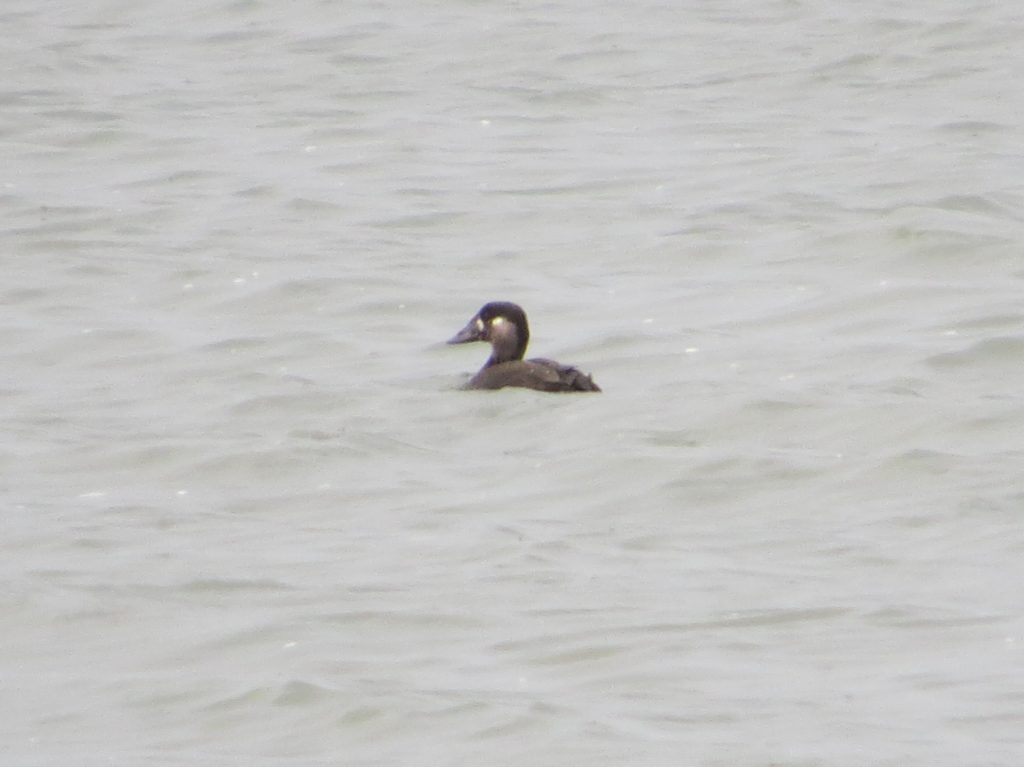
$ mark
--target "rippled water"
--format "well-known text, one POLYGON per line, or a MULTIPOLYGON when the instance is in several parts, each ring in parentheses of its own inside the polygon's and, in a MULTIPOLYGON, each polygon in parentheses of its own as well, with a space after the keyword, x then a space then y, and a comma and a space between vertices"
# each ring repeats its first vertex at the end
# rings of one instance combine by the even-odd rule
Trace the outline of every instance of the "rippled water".
POLYGON ((1024 533, 1024 219, 1023 12, 1011 3, 793 2, 638 4, 520 3, 36 3, 14 0, 1 10, 0 193, 4 267, 0 348, 1 746, 4 764, 1017 765, 1024 756, 1024 533), (599 397, 457 391, 487 349, 442 345, 486 299, 523 303, 533 324, 531 352, 581 366, 605 389, 599 397))

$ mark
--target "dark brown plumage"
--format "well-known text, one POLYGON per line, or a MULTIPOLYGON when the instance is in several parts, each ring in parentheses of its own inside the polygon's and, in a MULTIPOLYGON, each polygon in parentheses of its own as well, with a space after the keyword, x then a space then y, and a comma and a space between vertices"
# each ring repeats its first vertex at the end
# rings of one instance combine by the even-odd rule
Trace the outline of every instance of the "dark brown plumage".
POLYGON ((525 313, 518 305, 508 302, 493 302, 484 305, 462 330, 447 343, 456 344, 483 341, 491 343, 492 352, 484 366, 465 386, 469 389, 498 389, 506 387, 518 387, 550 392, 601 392, 600 388, 594 383, 591 377, 574 367, 562 365, 551 360, 540 358, 523 360, 529 340, 529 327, 525 313))

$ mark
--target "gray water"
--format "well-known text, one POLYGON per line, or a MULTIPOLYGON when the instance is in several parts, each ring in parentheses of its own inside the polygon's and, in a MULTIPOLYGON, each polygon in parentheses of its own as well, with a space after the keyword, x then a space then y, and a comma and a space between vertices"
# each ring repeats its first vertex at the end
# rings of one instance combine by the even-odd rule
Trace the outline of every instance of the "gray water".
POLYGON ((1017 765, 1024 762, 1024 151, 1024 9, 1011 2, 528 2, 8 2, 0 13, 0 205, 3 267, 0 332, 0 760, 5 765, 1017 765), (605 389, 600 396, 458 391, 488 350, 442 345, 485 300, 517 300, 531 315, 533 354, 581 366, 605 389))

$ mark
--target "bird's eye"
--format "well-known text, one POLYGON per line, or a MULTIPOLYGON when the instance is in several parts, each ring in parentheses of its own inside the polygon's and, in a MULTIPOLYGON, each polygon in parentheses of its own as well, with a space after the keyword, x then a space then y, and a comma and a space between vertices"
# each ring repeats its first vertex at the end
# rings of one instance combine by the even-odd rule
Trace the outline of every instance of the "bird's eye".
POLYGON ((498 316, 491 320, 491 326, 498 326, 504 324, 506 321, 504 317, 498 316))

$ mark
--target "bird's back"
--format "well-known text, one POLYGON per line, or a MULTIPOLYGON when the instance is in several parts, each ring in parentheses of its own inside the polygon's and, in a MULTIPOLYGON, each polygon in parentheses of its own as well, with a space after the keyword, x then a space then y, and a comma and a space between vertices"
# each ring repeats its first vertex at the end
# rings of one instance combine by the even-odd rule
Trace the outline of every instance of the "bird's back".
POLYGON ((563 365, 548 359, 538 358, 529 360, 516 360, 487 366, 476 374, 466 386, 471 389, 498 389, 508 387, 526 388, 548 392, 601 392, 600 388, 594 383, 591 377, 574 367, 563 365))

